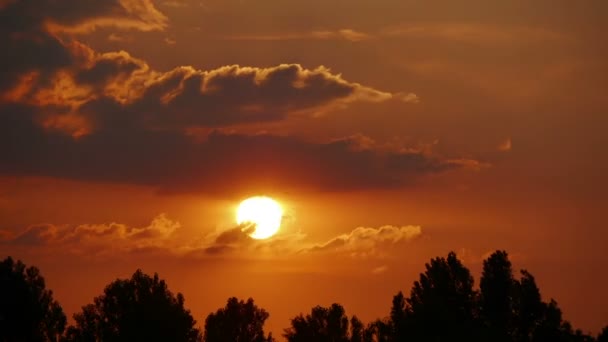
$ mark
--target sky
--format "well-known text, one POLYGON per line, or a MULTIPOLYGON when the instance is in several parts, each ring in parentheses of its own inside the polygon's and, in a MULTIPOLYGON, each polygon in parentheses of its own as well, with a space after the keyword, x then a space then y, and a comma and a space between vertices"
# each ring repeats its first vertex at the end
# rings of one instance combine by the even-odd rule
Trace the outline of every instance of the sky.
POLYGON ((69 316, 94 299, 112 279, 129 276, 138 268, 162 276, 173 292, 181 292, 199 324, 230 297, 252 298, 271 313, 266 328, 279 336, 292 317, 313 307, 338 302, 365 321, 388 315, 392 296, 401 290, 407 293, 428 260, 455 251, 478 280, 483 259, 496 249, 508 250, 515 270, 528 269, 536 278, 544 299, 555 298, 573 326, 597 333, 608 317, 608 260, 605 215, 608 204, 608 95, 608 2, 601 0, 494 0, 349 0, 280 1, 276 0, 62 0, 0 0, 0 98, 0 257, 12 256, 39 268, 69 316), (236 225, 235 212, 240 201, 255 195, 271 196, 285 209, 280 232, 268 240, 252 240, 236 225))

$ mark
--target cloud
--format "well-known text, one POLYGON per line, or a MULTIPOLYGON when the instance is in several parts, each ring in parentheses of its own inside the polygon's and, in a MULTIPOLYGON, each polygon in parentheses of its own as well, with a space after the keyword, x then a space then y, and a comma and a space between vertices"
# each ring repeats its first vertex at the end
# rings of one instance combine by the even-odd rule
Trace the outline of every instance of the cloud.
POLYGON ((213 232, 207 235, 202 242, 191 247, 187 255, 195 258, 218 257, 243 257, 250 258, 254 256, 261 257, 272 255, 277 256, 295 255, 301 248, 304 243, 305 235, 300 232, 289 232, 284 226, 278 234, 268 239, 257 240, 250 237, 249 234, 256 228, 252 225, 240 225, 229 229, 213 232))
POLYGON ((121 256, 132 253, 152 253, 168 256, 190 258, 194 259, 235 257, 252 258, 274 255, 295 255, 301 246, 304 235, 298 232, 292 233, 283 231, 269 239, 263 240, 255 240, 248 235, 254 227, 249 225, 241 225, 225 230, 221 230, 198 236, 191 236, 186 239, 177 234, 182 227, 180 223, 171 219, 165 214, 159 214, 149 225, 142 227, 133 227, 122 223, 80 224, 76 225, 48 223, 33 225, 15 233, 0 229, 0 247, 35 249, 41 253, 56 253, 92 257, 101 257, 121 256))
POLYGON ((106 1, 84 0, 66 0, 62 1, 44 0, 24 0, 20 1, 4 1, 0 7, 0 17, 13 19, 0 21, 0 46, 7 47, 0 56, 0 73, 4 76, 0 80, 0 92, 5 92, 15 88, 26 74, 35 73, 39 83, 43 84, 58 71, 81 63, 80 57, 71 49, 73 41, 69 34, 90 31, 100 27, 114 27, 147 31, 164 29, 167 24, 167 18, 155 8, 150 0, 110 0, 106 1))
MULTIPOLYGON (((418 97, 412 93, 390 93, 347 80, 323 66, 311 70, 298 64, 284 64, 268 67, 226 66, 206 71, 184 66, 164 72, 153 70, 144 60, 136 58, 124 51, 100 53, 72 39, 74 32, 105 25, 107 18, 139 22, 138 30, 163 29, 162 17, 149 0, 75 1, 58 2, 45 0, 38 3, 45 18, 35 15, 33 0, 4 4, 1 14, 23 15, 23 20, 0 23, 0 39, 8 40, 13 49, 0 56, 1 69, 6 67, 7 75, 0 80, 0 175, 46 176, 82 180, 147 185, 166 193, 197 192, 230 196, 255 191, 286 191, 293 189, 320 191, 345 191, 406 186, 425 175, 473 165, 475 160, 451 160, 414 149, 386 150, 362 137, 350 137, 325 141, 309 141, 301 138, 263 134, 228 133, 230 127, 281 121, 293 116, 320 115, 336 108, 343 108, 356 101, 382 102, 394 99, 409 102, 418 102, 418 97), (190 134, 197 129, 211 129, 203 136, 190 134)), ((364 37, 353 30, 340 30, 337 34, 357 39, 364 37)))
POLYGON ((412 184, 425 175, 463 168, 475 161, 460 160, 454 161, 428 155, 424 151, 403 149, 394 151, 378 149, 369 140, 361 136, 350 137, 324 142, 313 142, 290 136, 229 134, 214 130, 201 141, 189 137, 178 131, 146 130, 131 125, 126 116, 113 119, 120 123, 75 139, 60 132, 48 130, 33 123, 36 112, 27 107, 14 106, 5 109, 0 117, 0 174, 13 175, 47 176, 90 181, 105 181, 128 184, 148 185, 168 193, 199 192, 224 196, 241 195, 245 193, 302 190, 329 192, 402 187, 412 184))
POLYGON ((30 226, 20 233, 16 234, 0 234, 0 244, 16 246, 31 246, 48 247, 55 250, 77 254, 106 255, 117 251, 126 252, 152 248, 172 249, 174 245, 174 234, 180 227, 179 223, 170 219, 164 214, 160 214, 146 227, 132 227, 119 223, 68 225, 43 224, 30 226))
MULTIPOLYGON (((147 65, 133 59, 128 65, 139 65, 138 69, 131 70, 133 77, 119 80, 122 87, 117 85, 116 79, 98 85, 104 88, 106 97, 97 98, 83 105, 81 111, 90 115, 103 116, 115 106, 128 115, 137 117, 144 124, 157 128, 180 128, 196 126, 217 127, 248 123, 256 123, 284 120, 289 114, 325 112, 330 107, 355 101, 381 102, 393 98, 393 94, 380 91, 344 80, 340 75, 333 74, 328 68, 306 69, 296 64, 286 64, 268 68, 242 67, 237 65, 227 66, 208 71, 195 70, 189 67, 180 67, 166 73, 148 72, 147 65), (115 87, 108 89, 108 85, 115 87)), ((115 64, 126 65, 125 61, 114 60, 115 64)))
POLYGON ((162 30, 167 26, 168 20, 166 16, 156 9, 151 0, 109 0, 105 1, 85 0, 65 0, 61 1, 45 0, 6 1, 0 8, 5 16, 18 16, 19 20, 3 21, 2 29, 15 32, 28 33, 48 31, 53 32, 80 32, 89 31, 99 27, 112 27, 143 30, 141 31, 162 30))
POLYGON ((371 273, 374 274, 382 274, 386 272, 389 268, 387 265, 381 265, 383 266, 379 266, 373 269, 371 273))
POLYGON ((398 25, 384 29, 379 35, 386 37, 396 36, 400 37, 423 38, 431 38, 462 42, 484 44, 511 44, 521 42, 557 41, 569 38, 562 33, 549 30, 541 27, 508 25, 503 26, 482 24, 453 22, 451 23, 410 23, 398 25))
POLYGON ((222 39, 230 40, 249 41, 275 41, 298 40, 345 40, 353 42, 358 42, 371 39, 374 37, 369 34, 351 29, 339 29, 337 30, 323 30, 307 32, 293 33, 250 35, 238 35, 222 37, 222 39))
POLYGON ((161 4, 163 6, 177 8, 189 7, 189 2, 184 0, 169 0, 165 1, 162 1, 161 4))
POLYGON ((151 31, 164 30, 168 24, 168 18, 156 8, 151 0, 115 0, 99 2, 100 1, 73 1, 47 1, 50 5, 42 12, 51 16, 45 23, 48 29, 53 32, 86 33, 102 27, 112 27, 122 29, 134 29, 142 31, 151 31), (69 12, 69 16, 65 14, 69 12))
MULTIPOLYGON (((100 27, 111 27, 144 31, 165 30, 169 20, 148 0, 75 1, 25 0, 4 3, 0 9, 2 17, 20 19, 1 22, 0 27, 0 44, 12 47, 0 57, 0 71, 4 72, 0 85, 1 100, 70 107, 73 117, 83 105, 91 103, 87 108, 112 109, 96 106, 97 102, 117 102, 126 112, 141 116, 150 111, 143 120, 150 120, 151 125, 173 124, 214 126, 248 122, 279 120, 292 112, 326 111, 326 107, 356 101, 384 101, 392 98, 392 94, 344 80, 326 68, 306 69, 297 64, 281 65, 265 68, 229 66, 207 71, 197 70, 188 66, 181 66, 167 72, 154 71, 143 61, 132 57, 124 51, 100 54, 73 39, 77 34, 89 32, 100 27), (98 78, 96 83, 83 82, 92 69, 98 78), (133 69, 122 69, 125 65, 138 66, 133 69)), ((346 28, 335 33, 351 40, 361 40, 365 35, 346 28)), ((109 39, 120 42, 126 38, 117 33, 112 33, 109 39)), ((175 44, 173 39, 165 39, 166 44, 175 44)))
POLYGON ((447 164, 451 165, 456 168, 461 168, 476 171, 481 171, 482 169, 486 169, 492 167, 492 163, 477 160, 468 158, 458 158, 456 159, 451 159, 446 161, 447 164))
MULTIPOLYGON (((335 254, 351 257, 383 258, 394 248, 400 248, 402 244, 417 238, 422 234, 420 226, 385 226, 378 228, 359 227, 347 234, 340 235, 324 243, 307 242, 307 236, 300 231, 295 231, 288 226, 284 227, 275 235, 269 239, 257 240, 250 237, 253 225, 241 225, 196 236, 183 237, 177 233, 182 227, 180 223, 171 219, 164 213, 157 216, 146 226, 136 227, 121 223, 56 224, 48 223, 32 225, 19 232, 0 231, 0 246, 5 247, 33 249, 43 254, 48 253, 98 257, 122 256, 133 253, 150 253, 192 259, 221 258, 258 258, 291 256, 310 257, 309 253, 320 254, 335 254)), ((389 268, 384 265, 371 270, 376 275, 384 272, 389 268)))
POLYGON ((47 243, 47 242, 56 240, 59 234, 59 229, 55 225, 47 224, 40 225, 34 225, 29 227, 22 233, 16 236, 11 241, 20 245, 38 245, 47 243))
POLYGON ((520 42, 564 41, 570 38, 564 33, 540 27, 517 25, 493 25, 463 22, 408 22, 386 27, 375 32, 363 32, 347 28, 334 30, 319 30, 307 32, 291 32, 276 34, 251 34, 226 36, 221 38, 228 40, 257 41, 315 40, 345 40, 355 42, 367 41, 373 39, 384 39, 392 37, 422 39, 433 39, 480 44, 512 44, 520 42))
MULTIPOLYGON (((5 92, 4 102, 21 103, 39 107, 48 106, 63 107, 72 117, 77 118, 90 128, 106 123, 118 115, 131 118, 135 124, 153 129, 182 129, 194 127, 218 127, 241 124, 270 122, 284 120, 290 115, 319 114, 328 112, 333 108, 341 108, 355 101, 380 102, 403 96, 378 90, 356 83, 347 81, 327 68, 306 69, 297 64, 285 64, 264 68, 233 65, 207 71, 197 70, 191 67, 181 67, 165 72, 152 71, 145 61, 133 57, 124 51, 99 54, 78 42, 69 46, 69 59, 74 61, 71 68, 48 74, 42 79, 36 70, 26 78, 16 78, 12 87, 5 92)), ((49 121, 57 120, 57 115, 46 112, 49 121)), ((66 133, 73 133, 73 129, 69 128, 66 133)))
POLYGON ((501 143, 497 146, 498 151, 507 152, 511 150, 512 148, 512 143, 511 138, 507 138, 506 140, 501 143))
POLYGON ((360 32, 350 29, 343 29, 335 31, 315 31, 311 33, 312 37, 320 39, 343 39, 355 42, 371 39, 371 36, 368 34, 360 32))
POLYGON ((131 42, 135 39, 131 36, 128 36, 122 35, 115 33, 110 33, 112 34, 108 35, 107 40, 111 42, 124 43, 131 42))
POLYGON ((305 250, 308 252, 318 252, 341 253, 356 257, 381 256, 385 254, 387 249, 400 243, 408 241, 418 237, 422 234, 422 230, 420 226, 404 226, 400 227, 387 225, 379 228, 358 227, 348 234, 344 234, 334 238, 322 244, 316 245, 305 250))
POLYGON ((399 96, 403 102, 410 103, 419 103, 420 101, 420 99, 418 95, 413 93, 406 93, 404 94, 400 94, 400 96, 399 96))
POLYGON ((236 251, 245 246, 252 244, 255 240, 251 238, 248 234, 255 227, 249 226, 251 225, 246 226, 241 225, 234 228, 227 230, 213 233, 208 235, 206 239, 207 240, 206 244, 202 248, 203 254, 218 255, 236 251))

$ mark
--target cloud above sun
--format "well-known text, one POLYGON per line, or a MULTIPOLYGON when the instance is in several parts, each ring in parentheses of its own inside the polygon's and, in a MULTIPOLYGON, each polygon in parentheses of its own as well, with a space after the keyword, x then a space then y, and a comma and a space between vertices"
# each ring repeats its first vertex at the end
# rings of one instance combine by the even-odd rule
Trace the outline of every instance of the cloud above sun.
MULTIPOLYGON (((426 175, 476 165, 476 160, 442 156, 413 148, 386 150, 362 142, 361 136, 343 137, 322 141, 315 141, 288 135, 250 134, 231 131, 232 127, 285 121, 295 117, 313 120, 315 116, 346 108, 356 102, 380 103, 393 100, 416 103, 420 100, 414 93, 392 93, 350 81, 326 67, 307 68, 297 63, 263 67, 231 65, 209 70, 201 70, 188 66, 179 66, 167 71, 155 71, 145 60, 134 57, 125 51, 99 53, 78 40, 78 35, 102 27, 148 31, 166 29, 168 19, 148 0, 119 0, 97 3, 70 1, 45 1, 7 1, 0 8, 1 14, 26 18, 19 22, 6 21, 0 24, 0 38, 4 46, 11 46, 10 52, 2 56, 1 70, 5 76, 0 82, 0 175, 46 176, 69 179, 148 185, 164 193, 197 192, 228 196, 249 192, 297 189, 319 191, 345 191, 406 186, 426 175), (203 136, 191 134, 200 128, 209 129, 203 136)), ((352 39, 361 35, 351 29, 335 33, 352 39)))

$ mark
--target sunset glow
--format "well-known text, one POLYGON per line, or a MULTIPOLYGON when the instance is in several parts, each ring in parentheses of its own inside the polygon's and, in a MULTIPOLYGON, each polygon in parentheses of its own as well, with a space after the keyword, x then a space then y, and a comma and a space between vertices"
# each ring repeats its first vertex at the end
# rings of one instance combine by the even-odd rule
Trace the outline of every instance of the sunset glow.
MULTIPOLYGON (((494 327, 516 330, 481 337, 485 341, 525 341, 532 327, 569 326, 595 336, 608 324, 608 230, 605 223, 608 201, 608 0, 293 0, 0 0, 0 289, 24 265, 38 267, 45 280, 31 278, 30 284, 44 284, 65 313, 65 321, 58 315, 52 340, 71 341, 66 334, 78 327, 104 328, 101 312, 90 312, 87 305, 106 290, 109 280, 130 277, 139 285, 163 279, 172 294, 182 293, 197 330, 205 336, 207 316, 221 305, 250 307, 249 297, 269 315, 264 327, 276 342, 290 341, 285 333, 291 319, 299 314, 316 316, 340 312, 339 306, 313 313, 309 309, 343 305, 349 317, 357 316, 375 341, 475 341, 468 338, 434 336, 453 333, 432 318, 457 326, 494 327), (467 304, 474 315, 443 316, 465 310, 438 303, 453 297, 440 291, 464 288, 442 283, 440 279, 454 280, 462 276, 467 304), (404 304, 403 330, 423 329, 413 336, 375 336, 386 331, 398 332, 391 303, 404 304), (492 278, 506 284, 496 293, 483 267, 490 265, 492 278), (520 317, 524 307, 554 310, 520 317), (419 281, 426 264, 434 267, 427 281, 419 281), (524 286, 536 303, 521 303, 524 286), (413 284, 436 286, 439 292, 416 289, 413 284), (481 299, 502 305, 495 313, 481 299), (84 323, 73 315, 102 321, 84 323), (405 296, 401 302, 390 299, 399 292, 405 296)), ((41 322, 18 320, 2 303, 31 308, 11 294, 40 293, 39 289, 0 291, 0 340, 39 341, 40 336, 2 335, 8 328, 25 331, 41 322)), ((158 313, 143 325, 171 333, 173 321, 161 314, 179 309, 141 310, 126 301, 132 312, 158 313)), ((128 341, 199 341, 169 337, 112 327, 107 333, 138 332, 128 341)), ((220 334, 203 341, 249 341, 220 334)), ((529 338, 535 341, 572 341, 555 337, 529 338)), ((98 331, 97 341, 117 340, 98 331)), ((140 297, 122 293, 124 301, 140 297)))

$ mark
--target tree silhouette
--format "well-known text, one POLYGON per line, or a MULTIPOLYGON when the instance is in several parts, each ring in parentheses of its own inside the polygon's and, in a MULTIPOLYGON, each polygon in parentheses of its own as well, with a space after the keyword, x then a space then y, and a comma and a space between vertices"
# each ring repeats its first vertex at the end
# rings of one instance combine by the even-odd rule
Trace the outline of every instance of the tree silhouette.
MULTIPOLYGON (((473 290, 473 277, 452 251, 446 258, 435 258, 425 265, 426 270, 413 285, 407 299, 401 291, 393 297, 391 309, 387 317, 373 321, 366 326, 356 316, 348 317, 340 304, 333 304, 329 307, 315 306, 308 315, 301 314, 293 318, 283 336, 290 342, 390 342, 425 341, 584 342, 608 342, 608 325, 595 338, 582 332, 563 319, 561 311, 555 299, 544 303, 534 277, 527 270, 521 270, 520 280, 514 278, 506 251, 496 251, 484 261, 479 293, 473 290)), ((265 310, 256 306, 251 298, 246 301, 230 298, 225 306, 206 318, 204 339, 195 327, 196 322, 184 305, 184 298, 180 293, 173 295, 156 273, 152 278, 138 269, 130 279, 118 279, 105 287, 104 293, 74 316, 75 325, 68 328, 64 337, 66 318, 60 306, 53 298, 37 268, 29 267, 9 257, 0 263, 0 342, 84 341, 105 342, 139 341, 214 342, 275 342, 271 334, 266 335, 262 327, 270 315, 265 310)))
POLYGON ((426 270, 414 284, 410 296, 407 300, 407 323, 402 329, 407 329, 408 336, 417 341, 470 341, 476 339, 476 327, 474 309, 476 293, 473 289, 473 279, 468 269, 464 267, 454 252, 450 252, 447 258, 436 258, 431 260, 430 264, 426 264, 426 270))
POLYGON ((45 281, 37 268, 33 267, 28 268, 20 261, 14 262, 13 258, 9 257, 0 263, 0 341, 6 342, 19 341, 57 341, 65 329, 66 318, 60 305, 53 299, 52 291, 45 289, 45 281))
POLYGON ((515 282, 514 299, 514 303, 512 304, 514 316, 514 326, 512 336, 513 340, 519 342, 528 342, 534 339, 535 332, 540 323, 543 318, 543 314, 545 306, 542 301, 540 291, 536 284, 534 277, 527 270, 522 270, 520 280, 515 282))
POLYGON ((498 342, 511 340, 513 321, 514 302, 513 297, 516 288, 511 266, 508 255, 505 251, 497 251, 484 261, 482 274, 480 282, 479 305, 480 316, 486 329, 486 339, 498 342))
POLYGON ((574 331, 573 330, 570 323, 562 319, 562 313, 555 300, 551 299, 550 303, 543 303, 543 315, 538 324, 538 326, 535 330, 532 337, 532 342, 543 342, 547 341, 564 342, 579 342, 594 341, 591 337, 583 334, 580 330, 574 331))
POLYGON ((156 272, 152 278, 141 271, 137 270, 130 279, 118 279, 107 286, 102 295, 94 299, 94 303, 83 307, 82 312, 74 315, 76 325, 69 328, 67 334, 67 341, 177 341, 200 341, 201 337, 199 332, 194 326, 196 322, 188 310, 184 308, 184 298, 180 292, 175 296, 168 289, 164 280, 160 280, 156 272))
POLYGON ((328 308, 317 306, 312 309, 311 313, 305 316, 301 314, 292 319, 290 328, 285 329, 284 337, 290 342, 305 342, 309 341, 328 342, 350 342, 349 331, 349 320, 345 313, 344 309, 341 305, 334 303, 328 308))
POLYGON ((392 322, 388 319, 381 320, 379 319, 369 323, 364 332, 364 342, 382 342, 397 341, 394 336, 394 331, 392 322))
POLYGON ((597 339, 597 342, 608 342, 608 326, 607 324, 598 335, 597 339))
POLYGON ((270 315, 265 310, 256 306, 253 299, 249 298, 246 302, 233 297, 228 299, 226 306, 207 316, 205 323, 205 327, 204 342, 269 342, 274 340, 271 335, 266 336, 263 329, 263 325, 270 315))
POLYGON ((408 328, 406 300, 401 290, 398 294, 393 297, 392 305, 390 315, 390 327, 391 335, 395 341, 402 341, 407 338, 407 334, 408 328))
POLYGON ((365 338, 365 329, 364 325, 356 316, 352 316, 350 320, 350 342, 364 342, 365 338))

